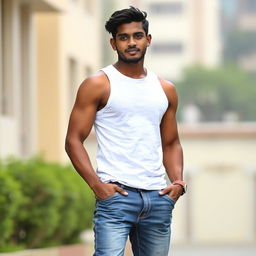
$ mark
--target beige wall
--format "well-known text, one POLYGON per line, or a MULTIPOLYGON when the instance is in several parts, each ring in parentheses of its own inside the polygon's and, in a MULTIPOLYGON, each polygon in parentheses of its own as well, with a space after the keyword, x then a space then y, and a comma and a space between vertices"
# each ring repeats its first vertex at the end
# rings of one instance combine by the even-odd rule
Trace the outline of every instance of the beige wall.
POLYGON ((99 1, 89 1, 91 5, 86 5, 84 1, 69 1, 64 11, 59 14, 45 14, 43 13, 36 15, 37 37, 37 53, 38 67, 37 71, 38 77, 37 81, 38 87, 38 100, 39 104, 38 113, 38 150, 44 155, 46 159, 53 161, 67 161, 67 157, 64 149, 64 141, 70 112, 74 102, 77 89, 81 83, 88 75, 97 71, 100 67, 100 37, 99 28, 100 16, 99 1))
POLYGON ((256 150, 256 125, 234 125, 234 126, 219 124, 213 125, 200 125, 192 127, 184 126, 180 125, 180 132, 181 140, 184 152, 185 166, 185 176, 189 184, 188 194, 177 203, 174 215, 174 242, 178 243, 187 242, 199 244, 248 244, 256 242, 255 224, 256 218, 255 212, 256 208, 255 197, 256 181, 255 183, 256 171, 256 164, 255 160, 256 150))
POLYGON ((60 88, 59 68, 60 50, 59 45, 60 41, 59 22, 60 17, 56 14, 41 14, 36 16, 37 36, 37 50, 38 54, 37 59, 38 60, 37 65, 38 70, 37 73, 37 85, 38 113, 37 118, 38 128, 37 132, 38 136, 38 144, 39 152, 47 157, 51 156, 52 160, 58 158, 59 153, 60 135, 59 137, 60 125, 60 92, 59 94, 60 88))

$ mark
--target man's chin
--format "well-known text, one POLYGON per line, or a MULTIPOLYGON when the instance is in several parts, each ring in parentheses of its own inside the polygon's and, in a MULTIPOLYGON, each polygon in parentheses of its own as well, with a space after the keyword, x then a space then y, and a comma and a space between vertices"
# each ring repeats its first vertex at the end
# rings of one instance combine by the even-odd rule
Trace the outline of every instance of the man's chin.
POLYGON ((140 58, 134 58, 130 59, 126 59, 126 63, 137 63, 142 59, 140 58))
POLYGON ((126 63, 134 63, 134 64, 139 62, 139 61, 143 59, 142 55, 141 57, 137 58, 139 57, 135 58, 126 58, 120 57, 120 60, 126 63))
POLYGON ((142 60, 143 60, 143 59, 145 55, 146 51, 142 52, 142 54, 138 56, 125 56, 119 53, 121 52, 117 51, 119 60, 123 62, 129 64, 133 64, 131 63, 135 64, 142 60))

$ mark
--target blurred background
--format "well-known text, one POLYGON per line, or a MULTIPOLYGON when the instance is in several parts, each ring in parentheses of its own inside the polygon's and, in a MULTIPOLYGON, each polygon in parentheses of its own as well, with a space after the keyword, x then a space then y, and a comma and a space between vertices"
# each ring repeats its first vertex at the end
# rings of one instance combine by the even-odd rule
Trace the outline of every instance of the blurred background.
MULTIPOLYGON (((172 256, 201 255, 256 255, 256 81, 256 0, 250 0, 66 0, 0 0, 0 35, 1 39, 0 52, 0 154, 3 170, 6 160, 11 156, 20 161, 26 161, 36 156, 40 156, 44 162, 65 165, 70 163, 64 150, 64 141, 69 117, 78 87, 87 76, 98 71, 101 67, 115 62, 116 56, 109 44, 110 35, 104 30, 104 24, 113 11, 133 5, 147 12, 150 25, 149 31, 152 35, 152 43, 148 50, 145 62, 147 68, 151 69, 160 76, 173 82, 176 86, 179 97, 179 107, 177 116, 181 141, 183 146, 185 162, 185 179, 189 185, 189 191, 176 205, 173 215, 172 256)), ((85 144, 95 167, 96 142, 93 130, 85 144)), ((2 235, 2 247, 9 242, 15 223, 0 226, 2 234, 8 228, 7 235, 2 235)), ((4 190, 0 188, 0 203, 6 199, 4 190)), ((3 218, 6 209, 0 206, 0 217, 3 218)), ((18 206, 12 210, 13 217, 18 210, 18 206)), ((19 231, 20 238, 27 235, 19 231)), ((13 175, 18 182, 21 177, 13 175)), ((87 229, 92 224, 86 224, 87 229)))

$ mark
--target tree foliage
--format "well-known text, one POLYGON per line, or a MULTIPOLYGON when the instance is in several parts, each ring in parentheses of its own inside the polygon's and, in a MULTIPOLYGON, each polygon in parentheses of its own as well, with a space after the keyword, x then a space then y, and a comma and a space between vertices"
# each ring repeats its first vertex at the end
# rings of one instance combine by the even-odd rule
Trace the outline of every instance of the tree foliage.
POLYGON ((225 62, 231 63, 233 62, 237 62, 241 57, 250 55, 256 53, 256 32, 254 31, 248 31, 244 30, 244 31, 235 30, 233 31, 232 31, 228 34, 224 43, 224 52, 223 50, 224 58, 225 62))
POLYGON ((216 69, 209 69, 198 66, 187 68, 184 78, 175 84, 179 95, 180 104, 179 105, 179 118, 181 121, 181 114, 187 104, 193 104, 197 106, 201 112, 202 116, 202 121, 222 121, 226 113, 236 113, 240 121, 256 121, 256 106, 255 102, 256 96, 256 80, 254 75, 243 71, 236 67, 227 66, 216 69))

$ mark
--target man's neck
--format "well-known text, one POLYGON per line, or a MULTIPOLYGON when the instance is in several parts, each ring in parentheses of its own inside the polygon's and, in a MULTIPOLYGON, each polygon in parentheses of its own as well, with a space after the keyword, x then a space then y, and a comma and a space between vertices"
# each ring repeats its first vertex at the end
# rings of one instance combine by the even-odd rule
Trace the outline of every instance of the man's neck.
POLYGON ((118 60, 114 65, 115 68, 121 73, 129 77, 137 79, 144 78, 147 74, 146 70, 144 67, 144 63, 142 60, 137 63, 126 63, 122 61, 118 60))

